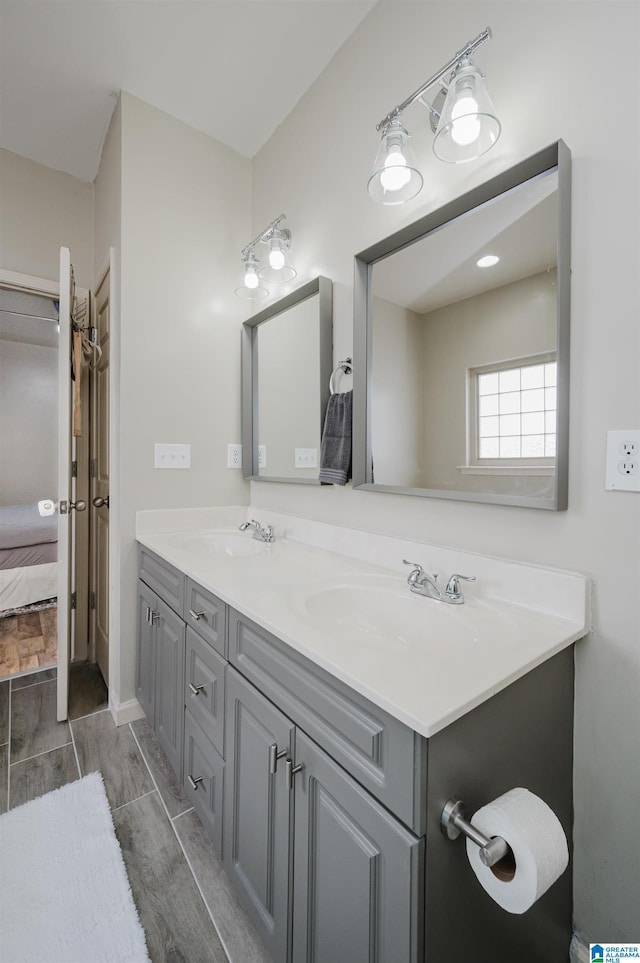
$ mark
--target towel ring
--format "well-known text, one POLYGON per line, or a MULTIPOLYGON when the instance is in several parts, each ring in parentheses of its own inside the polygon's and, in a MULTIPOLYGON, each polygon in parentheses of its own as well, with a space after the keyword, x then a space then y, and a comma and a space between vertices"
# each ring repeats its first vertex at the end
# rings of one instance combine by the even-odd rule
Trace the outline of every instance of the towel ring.
POLYGON ((334 379, 338 372, 338 371, 342 371, 346 374, 351 374, 353 369, 352 366, 352 359, 348 357, 337 364, 332 373, 329 380, 329 390, 331 395, 335 394, 334 379))

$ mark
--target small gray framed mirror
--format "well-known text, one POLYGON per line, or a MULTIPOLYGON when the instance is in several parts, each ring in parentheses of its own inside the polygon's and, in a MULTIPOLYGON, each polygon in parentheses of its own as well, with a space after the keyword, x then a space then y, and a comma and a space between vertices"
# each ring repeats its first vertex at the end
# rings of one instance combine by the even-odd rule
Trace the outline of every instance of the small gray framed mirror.
POLYGON ((355 256, 353 488, 556 510, 566 509, 568 496, 571 158, 568 147, 561 140, 355 256))
POLYGON ((332 367, 332 282, 328 278, 319 276, 253 316, 242 325, 242 416, 243 476, 251 480, 311 484, 318 484, 321 436, 329 392, 329 383, 332 367))

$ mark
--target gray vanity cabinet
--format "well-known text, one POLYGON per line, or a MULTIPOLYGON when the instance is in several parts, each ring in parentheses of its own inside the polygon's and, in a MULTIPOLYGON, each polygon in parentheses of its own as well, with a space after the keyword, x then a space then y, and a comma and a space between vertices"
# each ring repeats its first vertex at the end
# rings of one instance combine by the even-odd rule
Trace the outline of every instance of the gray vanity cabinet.
POLYGON ((419 926, 424 841, 412 834, 253 685, 231 667, 227 671, 227 777, 224 828, 224 862, 241 899, 274 961, 302 963, 356 963, 373 959, 390 963, 410 963, 421 958, 419 926), (293 950, 287 948, 293 925, 293 950))
POLYGON ((223 857, 225 867, 236 888, 239 897, 274 961, 287 961, 288 955, 291 795, 285 780, 285 758, 291 758, 294 724, 232 667, 227 669, 226 704, 226 776, 223 857))
POLYGON ((185 636, 185 625, 181 618, 152 590, 140 579, 139 584, 137 670, 136 695, 149 720, 166 755, 177 774, 181 775, 182 767, 184 714, 183 703, 185 636))
POLYGON ((301 730, 296 730, 294 790, 294 844, 293 961, 302 963, 367 963, 371 960, 405 963, 422 959, 422 935, 419 927, 425 839, 418 839, 410 832, 309 738, 301 730))

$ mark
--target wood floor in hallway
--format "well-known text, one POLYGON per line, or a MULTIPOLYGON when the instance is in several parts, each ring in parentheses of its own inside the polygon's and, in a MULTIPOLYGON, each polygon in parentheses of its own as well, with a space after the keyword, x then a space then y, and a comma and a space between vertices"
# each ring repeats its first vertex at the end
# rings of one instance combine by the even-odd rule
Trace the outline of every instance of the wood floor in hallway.
POLYGON ((0 679, 23 672, 36 670, 57 664, 57 607, 54 605, 45 609, 17 614, 0 619, 0 679))

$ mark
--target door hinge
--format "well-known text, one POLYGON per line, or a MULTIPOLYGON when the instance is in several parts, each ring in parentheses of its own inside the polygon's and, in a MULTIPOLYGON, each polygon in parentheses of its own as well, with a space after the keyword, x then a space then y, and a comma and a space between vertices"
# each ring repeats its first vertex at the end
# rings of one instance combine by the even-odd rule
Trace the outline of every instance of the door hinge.
POLYGON ((90 476, 92 477, 96 477, 97 475, 97 466, 96 459, 91 459, 90 464, 90 476))
POLYGON ((96 593, 94 592, 90 592, 90 609, 95 611, 96 607, 96 593))
POLYGON ((71 477, 75 478, 77 477, 78 465, 77 460, 76 462, 75 460, 71 462, 71 477))
POLYGON ((70 598, 70 606, 71 610, 75 610, 77 605, 77 594, 76 592, 72 592, 70 598))

